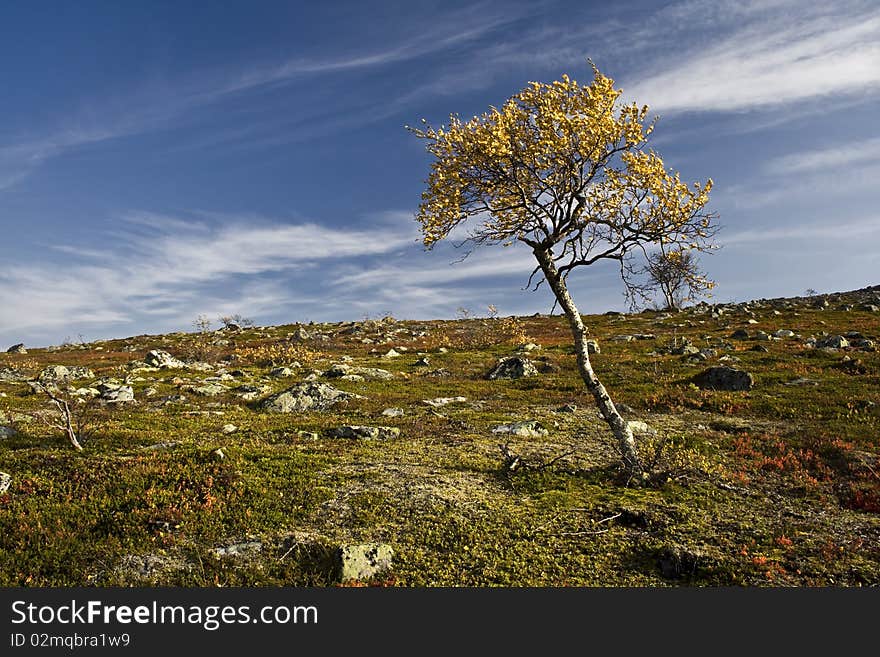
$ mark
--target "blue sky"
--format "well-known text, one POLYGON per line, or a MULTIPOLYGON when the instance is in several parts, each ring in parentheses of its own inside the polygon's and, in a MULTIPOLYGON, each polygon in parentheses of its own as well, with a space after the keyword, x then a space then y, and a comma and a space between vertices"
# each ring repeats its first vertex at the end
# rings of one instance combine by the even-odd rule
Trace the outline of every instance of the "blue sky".
MULTIPOLYGON (((479 249, 464 261, 452 246, 423 252, 414 217, 430 162, 421 143, 403 128, 424 118, 439 125, 452 111, 468 117, 502 102, 531 80, 550 81, 564 73, 589 82, 588 56, 632 98, 661 117, 652 144, 687 180, 715 179, 710 207, 720 214, 722 249, 703 262, 718 285, 714 299, 725 301, 852 289, 880 283, 880 183, 880 6, 875 0, 653 1, 619 3, 578 1, 470 2, 151 2, 10 3, 3 8, 0 35, 0 349, 22 340, 35 347, 81 336, 87 340, 191 329, 195 317, 239 313, 261 324, 356 319, 390 312, 399 318, 452 318, 460 306, 482 315, 491 303, 504 315, 550 311, 551 293, 523 291, 531 266, 529 253, 512 249, 479 249)), ((570 277, 573 292, 584 313, 626 308, 613 267, 593 267, 570 277)))

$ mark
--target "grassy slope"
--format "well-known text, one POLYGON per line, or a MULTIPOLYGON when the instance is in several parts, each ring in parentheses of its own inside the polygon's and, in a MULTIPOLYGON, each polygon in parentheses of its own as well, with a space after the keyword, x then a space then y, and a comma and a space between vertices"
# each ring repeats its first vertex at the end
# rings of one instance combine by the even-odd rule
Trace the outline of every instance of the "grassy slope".
POLYGON ((99 376, 125 376, 125 365, 153 348, 215 360, 235 352, 246 383, 266 383, 278 391, 302 379, 307 367, 286 381, 266 377, 269 367, 293 358, 321 370, 348 354, 356 365, 383 367, 397 374, 393 381, 331 381, 338 387, 367 397, 327 413, 272 416, 231 395, 164 404, 159 399, 212 374, 160 371, 134 375, 137 404, 105 411, 83 453, 74 453, 57 433, 22 416, 46 405, 22 383, 0 383, 0 411, 17 420, 21 435, 0 441, 0 469, 13 475, 11 490, 0 496, 0 585, 332 585, 327 566, 334 547, 348 543, 386 541, 396 550, 395 568, 380 583, 407 586, 458 585, 494 586, 855 585, 880 583, 880 352, 851 352, 861 365, 840 367, 844 354, 806 348, 798 338, 763 343, 769 352, 750 351, 754 341, 727 341, 732 331, 789 328, 804 336, 857 330, 875 339, 880 331, 880 313, 837 310, 845 298, 829 308, 756 309, 757 325, 747 325, 743 311, 729 311, 718 318, 691 311, 659 320, 657 313, 585 318, 602 347, 593 364, 614 397, 660 433, 639 443, 648 461, 663 447, 654 470, 663 474, 654 485, 634 489, 621 481, 610 437, 577 378, 566 325, 560 317, 364 324, 360 333, 337 335, 341 325, 308 326, 333 338, 294 347, 286 338, 297 326, 257 328, 235 333, 147 336, 0 357, 0 367, 16 367, 34 376, 47 364, 87 365, 99 376), (718 359, 695 365, 663 352, 663 347, 684 336, 733 356, 756 377, 752 392, 700 392, 687 379, 718 359), (559 371, 516 381, 488 381, 482 377, 497 359, 526 337, 544 346, 531 356, 544 358, 559 371), (510 438, 509 448, 537 467, 505 474, 494 425, 535 418, 551 430, 546 438, 510 438), (370 442, 299 436, 342 424, 392 425, 402 429, 399 439, 370 442), (261 551, 243 556, 216 556, 215 547, 249 540, 261 542, 261 551), (417 351, 428 351, 432 368, 446 368, 452 376, 436 379, 414 364, 417 351), (463 394, 469 402, 431 410, 421 399, 463 394), (410 351, 392 361, 369 352, 404 345, 410 351), (655 333, 655 339, 615 343, 614 334, 655 333), (383 408, 404 408, 402 418, 382 417, 383 408), (819 385, 785 386, 797 377, 817 380, 819 385), (579 408, 572 414, 557 410, 571 401, 579 408), (366 337, 391 340, 380 345, 360 342, 366 337), (230 422, 239 428, 228 436, 220 429, 230 422), (211 452, 221 447, 227 458, 218 461, 211 452), (166 441, 174 446, 144 449, 166 441))

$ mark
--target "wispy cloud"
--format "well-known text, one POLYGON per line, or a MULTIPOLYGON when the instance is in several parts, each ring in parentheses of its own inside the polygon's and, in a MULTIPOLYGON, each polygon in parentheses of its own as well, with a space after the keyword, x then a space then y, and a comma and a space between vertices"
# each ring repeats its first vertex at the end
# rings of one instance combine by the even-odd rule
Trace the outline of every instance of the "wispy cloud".
POLYGON ((818 149, 807 150, 793 153, 770 160, 765 164, 764 169, 768 173, 780 175, 801 174, 807 172, 822 172, 841 167, 869 164, 880 164, 880 138, 874 138, 865 140, 851 142, 818 149))
POLYGON ((68 244, 57 247, 68 259, 35 265, 19 263, 0 272, 0 305, 5 309, 0 319, 0 336, 43 335, 72 326, 97 325, 106 331, 108 326, 149 320, 162 322, 163 326, 180 328, 197 310, 220 313, 238 307, 234 312, 265 312, 273 303, 276 308, 305 303, 318 303, 315 298, 324 273, 309 271, 359 258, 376 257, 415 245, 415 234, 387 220, 356 230, 321 226, 311 223, 289 223, 248 216, 213 221, 159 216, 141 213, 128 216, 107 250, 80 249, 68 244))
MULTIPOLYGON (((790 242, 802 240, 815 241, 819 240, 824 241, 829 240, 851 242, 857 239, 872 236, 880 236, 880 217, 871 217, 845 221, 830 221, 808 224, 795 224, 763 228, 755 228, 743 230, 729 234, 724 234, 720 241, 727 246, 751 245, 758 243, 790 242)), ((777 248, 778 244, 772 247, 777 248)))
POLYGON ((691 111, 740 111, 803 102, 822 97, 876 93, 880 88, 880 9, 875 5, 860 3, 835 3, 832 7, 822 6, 806 7, 801 3, 773 3, 768 10, 759 12, 741 27, 723 34, 717 44, 700 44, 678 57, 660 56, 660 67, 633 76, 636 81, 625 89, 628 95, 664 113, 691 111))
MULTIPOLYGON (((21 182, 48 160, 85 145, 135 135, 169 126, 191 113, 244 95, 324 76, 371 70, 376 70, 464 47, 536 10, 526 5, 503 9, 484 3, 477 4, 447 12, 439 19, 416 24, 400 41, 382 47, 337 57, 291 57, 279 63, 236 65, 213 71, 192 71, 174 79, 146 82, 114 97, 80 99, 81 112, 64 118, 66 124, 44 130, 42 135, 0 143, 0 192, 21 182)), ((335 113, 328 117, 327 105, 311 107, 300 98, 292 124, 309 125, 308 136, 301 130, 294 136, 262 135, 253 125, 228 131, 213 140, 220 142, 239 139, 285 143, 350 127, 366 121, 376 121, 410 103, 415 97, 408 91, 394 94, 400 99, 389 103, 387 96, 366 105, 358 98, 347 105, 334 100, 335 113)), ((442 92, 441 88, 427 84, 420 90, 423 95, 442 92)), ((271 133, 279 126, 269 126, 265 132, 271 133)))

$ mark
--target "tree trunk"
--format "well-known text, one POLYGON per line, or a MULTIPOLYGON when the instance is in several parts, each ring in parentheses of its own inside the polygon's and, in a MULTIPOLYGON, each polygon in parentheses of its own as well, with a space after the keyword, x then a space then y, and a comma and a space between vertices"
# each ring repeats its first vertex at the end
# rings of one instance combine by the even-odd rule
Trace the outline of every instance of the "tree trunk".
POLYGON ((583 323, 580 313, 567 289, 565 282, 559 274, 550 251, 536 248, 533 251, 546 280, 554 293, 569 322, 574 340, 579 372, 588 390, 592 395, 603 417, 610 427, 617 442, 617 446, 627 472, 634 476, 641 476, 642 469, 635 446, 635 441, 631 430, 616 408, 607 391, 596 375, 590 363, 587 340, 587 330, 583 323))

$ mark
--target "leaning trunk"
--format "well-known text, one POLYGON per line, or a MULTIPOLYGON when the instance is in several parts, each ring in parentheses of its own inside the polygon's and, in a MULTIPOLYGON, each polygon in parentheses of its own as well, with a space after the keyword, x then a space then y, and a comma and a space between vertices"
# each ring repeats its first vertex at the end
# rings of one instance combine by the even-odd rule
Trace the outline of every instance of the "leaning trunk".
POLYGON ((535 248, 534 253, 546 280, 554 293, 569 322, 574 340, 579 372, 587 388, 592 395, 603 417, 610 427, 617 442, 617 446, 627 471, 631 475, 640 475, 642 471, 631 429, 617 410, 607 391, 594 372, 589 358, 587 330, 583 323, 580 313, 567 289, 565 282, 560 275, 549 251, 535 248))

